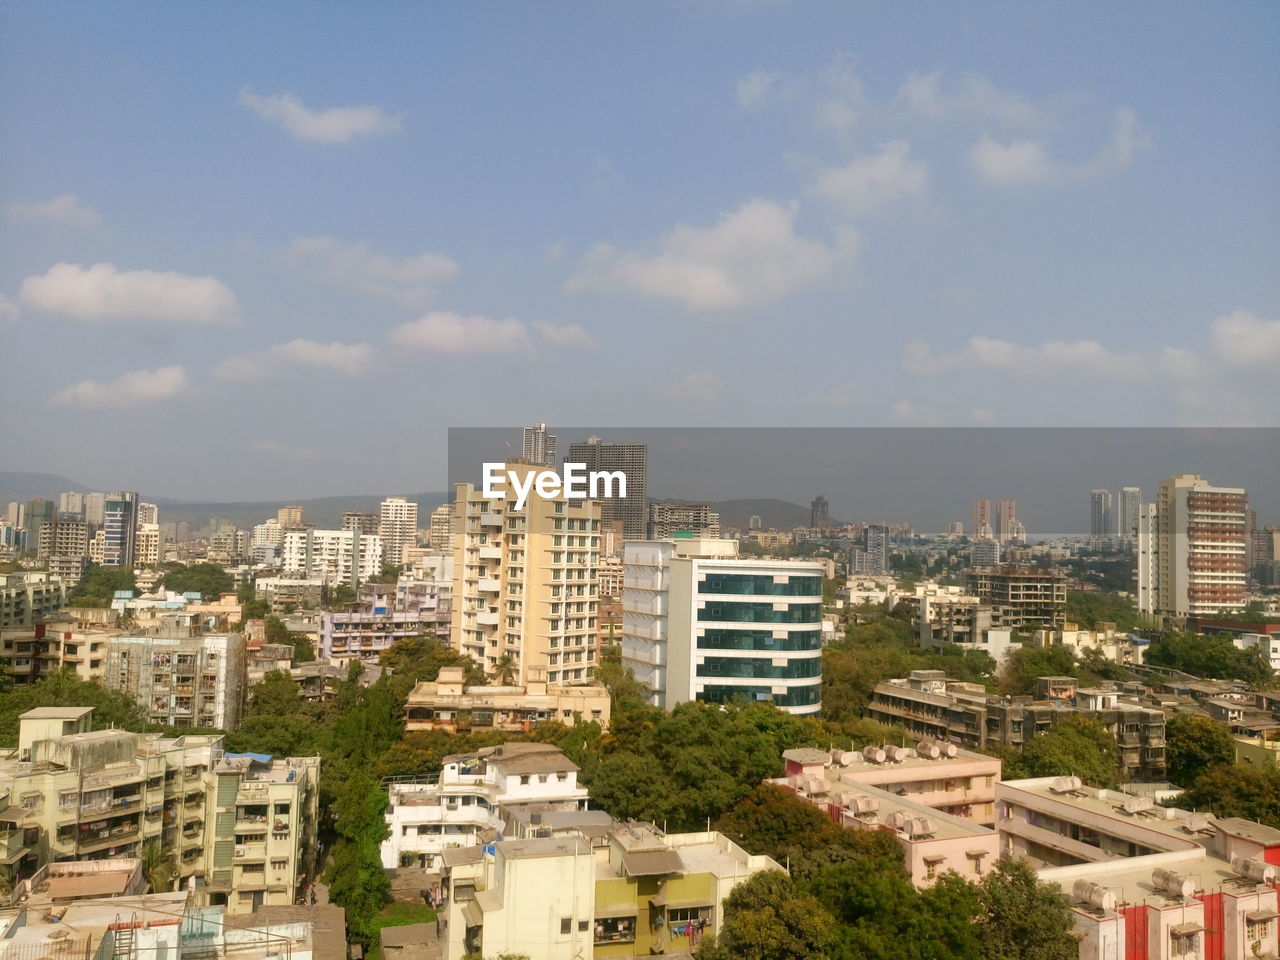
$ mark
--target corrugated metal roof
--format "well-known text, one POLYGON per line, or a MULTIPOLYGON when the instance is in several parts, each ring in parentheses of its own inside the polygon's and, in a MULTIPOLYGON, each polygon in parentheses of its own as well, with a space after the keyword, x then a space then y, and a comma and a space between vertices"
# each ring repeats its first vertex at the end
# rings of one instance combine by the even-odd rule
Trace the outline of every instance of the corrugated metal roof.
POLYGON ((679 854, 673 850, 662 850, 660 851, 636 852, 623 854, 621 863, 623 875, 629 877, 652 876, 684 872, 684 866, 679 854))

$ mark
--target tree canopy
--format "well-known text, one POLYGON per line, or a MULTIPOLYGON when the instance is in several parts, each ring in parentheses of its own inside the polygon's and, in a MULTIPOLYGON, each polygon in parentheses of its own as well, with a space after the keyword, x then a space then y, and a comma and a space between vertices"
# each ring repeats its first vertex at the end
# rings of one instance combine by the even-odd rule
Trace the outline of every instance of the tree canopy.
POLYGON ((136 578, 132 569, 92 565, 84 576, 68 593, 68 604, 74 606, 104 608, 109 606, 116 591, 136 590, 136 578))
POLYGON ((1234 760, 1234 745, 1230 732, 1224 724, 1207 717, 1174 714, 1166 723, 1167 763, 1169 777, 1172 782, 1184 786, 1191 784, 1213 767, 1231 764, 1234 760))
POLYGON ((1203 678, 1239 680, 1251 684, 1264 684, 1275 681, 1275 675, 1265 658, 1262 648, 1258 647, 1242 650, 1235 648, 1229 634, 1206 636, 1168 630, 1152 641, 1146 654, 1146 664, 1169 667, 1203 678))
POLYGON ((235 590, 235 579, 220 565, 205 562, 184 566, 176 566, 166 572, 162 581, 164 589, 178 593, 199 592, 203 599, 207 600, 219 597, 222 593, 229 593, 235 590))

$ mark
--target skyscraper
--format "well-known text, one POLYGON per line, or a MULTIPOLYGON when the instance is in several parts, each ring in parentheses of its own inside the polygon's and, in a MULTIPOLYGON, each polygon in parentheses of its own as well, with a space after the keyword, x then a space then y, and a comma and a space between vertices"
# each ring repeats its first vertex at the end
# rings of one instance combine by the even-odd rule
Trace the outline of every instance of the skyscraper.
POLYGON ((973 538, 994 538, 994 533, 991 522, 992 516, 991 503, 990 499, 975 499, 973 503, 973 538))
POLYGON ((1110 536, 1114 533, 1112 507, 1112 495, 1110 489, 1095 489, 1091 491, 1090 504, 1090 535, 1095 536, 1110 536))
POLYGON ((418 504, 401 497, 392 497, 383 501, 380 506, 378 534, 382 542, 384 553, 384 562, 399 565, 403 564, 405 550, 415 546, 418 524, 418 504))
POLYGON ((25 519, 26 541, 29 550, 33 548, 39 543, 41 529, 45 524, 57 520, 56 502, 43 498, 36 498, 27 502, 25 508, 25 519))
POLYGON ((59 494, 58 508, 59 514, 70 514, 78 516, 83 516, 84 510, 84 495, 78 492, 70 491, 59 494))
POLYGON ((591 437, 586 441, 571 444, 565 462, 585 464, 586 471, 621 471, 626 476, 626 497, 600 499, 602 521, 622 520, 625 540, 640 540, 645 538, 647 515, 646 488, 647 466, 647 445, 643 443, 605 443, 598 437, 591 437))
POLYGON ((556 437, 549 434, 545 423, 537 423, 523 428, 522 459, 526 463, 538 465, 556 465, 556 437))
POLYGON ((819 494, 811 503, 811 516, 810 527, 816 529, 826 528, 829 524, 829 504, 825 495, 819 494))
POLYGON ((138 524, 158 524, 158 508, 156 504, 148 503, 138 503, 137 520, 138 524))
POLYGON ((84 518, 91 524, 98 528, 104 523, 106 494, 99 492, 92 492, 84 495, 84 518))
POLYGON ((1012 499, 1002 499, 998 502, 997 511, 997 526, 998 540, 1002 543, 1008 543, 1016 539, 1018 524, 1016 514, 1016 501, 1012 499))
POLYGON ((304 507, 296 505, 288 505, 279 509, 277 515, 277 520, 284 530, 294 530, 303 528, 303 517, 304 507))
POLYGON ((1119 536, 1129 538, 1135 537, 1142 504, 1142 496, 1141 489, 1137 487, 1123 487, 1119 494, 1117 506, 1117 532, 1119 536))
POLYGON ((136 492, 121 491, 108 494, 104 502, 104 538, 102 562, 104 566, 132 567, 135 561, 135 541, 137 524, 138 496, 136 492))
POLYGON ((1141 512, 1138 527, 1138 565, 1139 609, 1154 615, 1187 616, 1242 612, 1245 606, 1248 527, 1247 492, 1242 488, 1214 487, 1199 476, 1183 474, 1162 480, 1155 503, 1141 512))

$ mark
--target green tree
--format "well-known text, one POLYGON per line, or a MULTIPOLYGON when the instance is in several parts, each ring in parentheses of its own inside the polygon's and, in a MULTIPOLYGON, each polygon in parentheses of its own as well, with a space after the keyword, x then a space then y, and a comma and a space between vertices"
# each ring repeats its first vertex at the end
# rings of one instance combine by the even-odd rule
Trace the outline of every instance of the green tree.
POLYGON ((216 598, 222 594, 232 592, 235 588, 234 578, 221 566, 213 563, 199 563, 188 566, 180 566, 172 569, 164 575, 162 582, 165 589, 178 593, 196 592, 206 599, 216 598))
POLYGON ((1164 632, 1150 644, 1145 661, 1151 665, 1171 667, 1199 677, 1238 680, 1251 684, 1267 684, 1274 681, 1275 675, 1265 658, 1262 648, 1256 646, 1247 650, 1237 650, 1228 634, 1205 636, 1170 630, 1164 632))
POLYGON ((1211 811, 1217 817, 1237 817, 1255 821, 1280 830, 1280 767, 1272 766, 1258 767, 1237 763, 1211 767, 1177 800, 1180 807, 1211 811))
POLYGON ((698 960, 827 960, 835 925, 830 913, 813 897, 805 895, 787 875, 779 871, 764 871, 735 887, 725 902, 723 922, 719 938, 705 940, 696 953, 698 960))
POLYGON ((594 673, 595 678, 609 690, 613 712, 645 705, 648 700, 648 689, 635 679, 634 672, 623 664, 621 658, 621 647, 617 644, 609 644, 602 648, 594 673))
POLYGON ((26 711, 40 707, 58 706, 62 707, 75 706, 95 708, 91 719, 95 729, 119 728, 134 731, 143 730, 144 716, 138 704, 124 692, 106 690, 95 681, 84 680, 67 668, 41 678, 34 683, 13 686, 0 697, 0 744, 15 744, 18 738, 19 716, 26 711))
POLYGON ((126 590, 132 591, 136 589, 136 579, 133 570, 97 565, 91 565, 85 575, 68 593, 68 605, 75 606, 101 608, 108 607, 116 592, 126 590))
POLYGON ((1166 723, 1168 774, 1171 781, 1180 785, 1190 785, 1212 767, 1231 764, 1234 760, 1234 744, 1228 727, 1210 718, 1175 713, 1166 723))
POLYGON ((153 892, 159 893, 168 892, 177 871, 173 852, 164 850, 158 838, 151 838, 146 841, 142 848, 141 857, 143 875, 147 878, 153 892))
POLYGON ((1119 752, 1116 740, 1097 719, 1081 716, 1071 716, 1055 724, 1050 730, 1032 737, 1023 747, 1022 758, 1028 777, 1039 777, 1075 775, 1092 786, 1113 787, 1117 781, 1119 752))
POLYGON ((1034 696, 1037 678, 1044 676, 1074 676, 1076 672, 1076 658, 1071 648, 1061 645, 1052 645, 1045 647, 1023 647, 1010 653, 999 679, 1000 691, 1006 695, 1034 696))
POLYGON ((981 922, 979 933, 982 943, 984 960, 1074 960, 1079 954, 1079 946, 1072 933, 1073 923, 1069 899, 1055 886, 1041 882, 1025 861, 1006 858, 997 862, 995 870, 983 878, 981 885, 981 922))

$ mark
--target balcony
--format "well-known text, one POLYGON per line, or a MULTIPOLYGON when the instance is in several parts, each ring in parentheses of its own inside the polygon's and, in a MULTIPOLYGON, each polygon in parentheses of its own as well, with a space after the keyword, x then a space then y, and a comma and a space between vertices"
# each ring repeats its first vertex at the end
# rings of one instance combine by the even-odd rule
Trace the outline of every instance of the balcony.
POLYGON ((26 849, 24 842, 25 830, 11 830, 9 831, 0 831, 0 862, 6 862, 17 857, 20 852, 26 849))
POLYGON ((235 846, 234 851, 234 858, 238 860, 247 861, 258 861, 266 859, 266 846, 265 842, 253 842, 235 846))
POLYGON ((135 824, 101 830, 82 832, 77 844, 77 852, 82 854, 96 851, 130 842, 139 836, 139 827, 135 824))
POLYGON ((489 512, 480 515, 479 521, 481 526, 485 526, 501 528, 503 525, 504 519, 502 515, 497 513, 489 512))
POLYGON ((475 622, 479 625, 486 626, 495 626, 498 624, 500 615, 495 611, 481 611, 476 613, 476 618, 475 622))
POLYGON ((501 581, 497 579, 485 578, 479 581, 479 591, 483 593, 498 593, 501 589, 501 581))
POLYGON ((478 555, 480 559, 487 560, 501 560, 503 553, 501 546, 492 546, 486 545, 478 548, 478 555))

